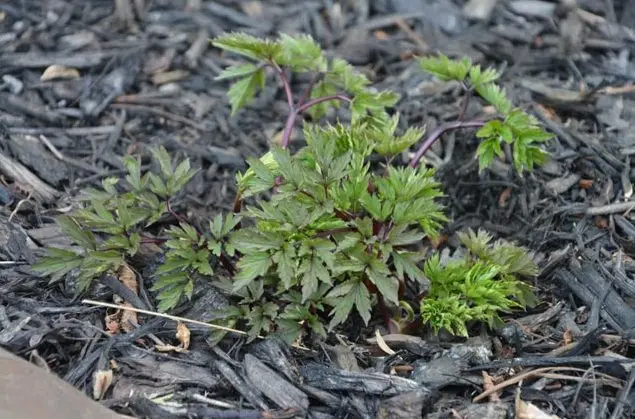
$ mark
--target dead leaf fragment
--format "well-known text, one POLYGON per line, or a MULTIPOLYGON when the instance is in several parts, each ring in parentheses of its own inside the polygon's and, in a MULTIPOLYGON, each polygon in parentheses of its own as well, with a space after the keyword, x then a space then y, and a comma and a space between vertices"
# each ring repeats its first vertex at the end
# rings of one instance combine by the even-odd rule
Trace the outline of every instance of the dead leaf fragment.
POLYGON ((546 413, 531 403, 524 401, 520 399, 520 391, 517 391, 515 404, 516 416, 519 419, 560 419, 560 417, 556 415, 550 415, 546 413))
POLYGON ((499 199, 499 207, 504 208, 505 208, 508 201, 511 196, 512 191, 512 187, 508 187, 500 194, 499 199))
MULTIPOLYGON (((491 389, 495 386, 494 378, 485 371, 482 371, 483 381, 483 385, 484 391, 487 391, 491 389)), ((500 392, 494 392, 489 395, 489 401, 492 402, 499 402, 500 400, 500 392)))
POLYGON ((388 34, 384 31, 380 30, 378 30, 374 32, 374 34, 375 38, 379 40, 388 40, 389 38, 388 34))
MULTIPOLYGON (((121 329, 129 333, 136 329, 136 327, 138 324, 138 317, 136 312, 128 310, 123 310, 122 312, 120 321, 121 329)), ((124 306, 133 308, 132 304, 127 303, 123 303, 124 306)))
POLYGON ((158 73, 152 75, 152 80, 153 84, 158 85, 162 85, 168 83, 179 81, 189 77, 190 74, 187 70, 176 70, 158 73))
POLYGON ((102 399, 112 384, 113 380, 113 371, 109 369, 107 370, 97 370, 93 375, 93 388, 92 390, 94 399, 98 400, 102 399))
MULTIPOLYGON (((137 295, 138 295, 138 284, 135 272, 125 263, 120 265, 117 272, 118 278, 125 286, 137 295)), ((134 330, 138 324, 138 317, 136 312, 127 310, 123 310, 120 319, 121 329, 126 332, 130 332, 134 330)), ((128 303, 124 303, 123 306, 132 308, 133 306, 128 303)))
POLYGON ((593 180, 591 179, 580 179, 579 183, 579 187, 586 190, 592 187, 593 183, 593 180))
POLYGON ((105 317, 105 328, 107 333, 111 335, 114 335, 119 333, 120 327, 119 321, 119 317, 118 313, 115 313, 111 314, 107 314, 105 317))
POLYGON ((386 354, 390 355, 394 355, 397 353, 389 347, 381 335, 378 329, 377 328, 375 332, 376 342, 380 349, 382 349, 386 354))
POLYGON ((185 323, 179 322, 177 325, 177 330, 176 337, 179 341, 181 344, 183 349, 187 350, 189 348, 190 342, 190 338, 191 334, 190 330, 185 323))
POLYGON ((168 344, 164 345, 154 345, 155 350, 159 352, 170 352, 185 353, 188 351, 187 350, 179 346, 171 345, 168 344))
POLYGON ((60 65, 52 65, 46 68, 40 78, 41 81, 47 81, 63 79, 76 79, 80 77, 80 73, 77 69, 64 66, 60 65))
POLYGON ((118 277, 121 282, 128 288, 136 294, 138 295, 138 284, 135 272, 126 264, 121 264, 118 270, 118 277))

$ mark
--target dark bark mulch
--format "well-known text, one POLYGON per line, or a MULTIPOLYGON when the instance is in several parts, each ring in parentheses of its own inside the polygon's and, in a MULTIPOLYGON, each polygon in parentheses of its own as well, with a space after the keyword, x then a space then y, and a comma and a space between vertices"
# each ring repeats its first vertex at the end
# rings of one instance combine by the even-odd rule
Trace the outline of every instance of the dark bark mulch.
MULTIPOLYGON (((92 396, 96 374, 112 371, 115 378, 100 402, 122 414, 150 418, 427 417, 506 417, 525 408, 516 397, 558 417, 628 418, 635 410, 633 347, 635 343, 635 233, 631 157, 635 152, 635 1, 578 1, 579 9, 566 10, 554 2, 469 0, 253 1, 41 1, 23 0, 0 5, 0 345, 21 356, 39 360, 71 384, 92 396), (379 88, 389 88, 403 94, 398 108, 403 126, 425 123, 429 132, 443 122, 456 119, 460 110, 459 86, 437 82, 420 72, 412 56, 438 51, 504 69, 501 82, 515 103, 529 109, 556 135, 550 163, 522 179, 503 161, 481 176, 473 157, 476 140, 471 132, 450 133, 426 155, 426 162, 437 168, 452 221, 445 232, 449 250, 455 243, 455 232, 472 226, 531 247, 543 268, 535 283, 542 303, 531 312, 507 317, 505 326, 496 330, 474 329, 475 338, 460 340, 445 336, 383 336, 394 355, 381 351, 375 339, 352 333, 331 337, 327 343, 309 343, 310 351, 287 347, 269 339, 247 344, 240 338, 228 338, 217 346, 211 346, 208 327, 192 324, 189 351, 157 351, 157 345, 178 345, 176 320, 140 314, 138 327, 127 333, 107 333, 112 311, 84 303, 75 294, 72 278, 51 286, 29 268, 48 244, 65 245, 53 217, 74 207, 78 191, 124 173, 121 156, 162 144, 176 157, 188 156, 201 170, 188 187, 183 208, 188 219, 208 219, 232 208, 234 173, 245 168, 245 158, 261 154, 281 131, 286 115, 285 97, 273 79, 255 103, 232 118, 225 95, 227 84, 213 80, 229 61, 208 45, 208 39, 233 29, 267 37, 280 32, 311 34, 331 55, 343 57, 365 71, 379 88), (70 77, 42 81, 44 71, 61 71, 50 66, 65 66, 70 77)), ((153 297, 145 290, 136 299, 114 278, 105 278, 91 289, 90 299, 111 302, 116 294, 137 308, 154 309, 153 297)), ((202 286, 192 303, 176 314, 203 322, 224 300, 210 287, 202 286)), ((489 111, 472 100, 465 116, 480 117, 489 111)))

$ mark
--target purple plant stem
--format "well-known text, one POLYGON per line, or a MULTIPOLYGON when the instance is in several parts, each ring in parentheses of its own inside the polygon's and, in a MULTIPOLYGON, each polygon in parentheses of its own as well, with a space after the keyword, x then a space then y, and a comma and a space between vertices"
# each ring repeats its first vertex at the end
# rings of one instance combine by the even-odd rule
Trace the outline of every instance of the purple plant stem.
POLYGON ((485 123, 484 121, 476 120, 470 121, 457 121, 444 124, 438 127, 433 131, 432 131, 421 145, 411 160, 409 166, 414 168, 417 167, 422 157, 439 138, 448 131, 465 128, 481 128, 485 123))
POLYGON ((323 73, 319 73, 315 75, 307 86, 301 98, 298 100, 297 105, 300 106, 304 104, 309 97, 313 88, 319 81, 323 79, 324 75, 323 73))
POLYGON ((334 100, 337 100, 350 103, 352 100, 348 96, 341 94, 337 94, 329 96, 325 96, 313 99, 303 104, 297 108, 297 115, 312 107, 323 102, 334 100))
POLYGON ((471 90, 467 90, 465 95, 463 99, 461 110, 458 118, 456 119, 459 121, 463 121, 467 110, 472 93, 472 91, 471 90))
POLYGON ((295 109, 290 110, 290 111, 286 121, 281 140, 281 148, 287 148, 289 143, 290 139, 297 116, 297 113, 295 109))
POLYGON ((283 86, 287 100, 288 105, 290 110, 293 111, 295 108, 293 97, 290 84, 282 68, 276 63, 272 61, 271 64, 277 72, 283 85, 283 86))
POLYGON ((315 78, 311 83, 308 90, 298 102, 297 107, 294 103, 293 96, 291 89, 290 83, 283 70, 277 63, 271 61, 270 64, 275 69, 279 76, 285 92, 289 109, 289 114, 286 120, 281 141, 281 147, 287 149, 294 126, 296 120, 298 115, 311 107, 323 102, 331 100, 339 100, 348 102, 352 102, 350 98, 342 94, 338 94, 329 96, 321 97, 305 102, 313 85, 317 82, 318 78, 315 78))
POLYGON ((313 99, 297 107, 291 108, 284 129, 281 141, 281 147, 284 148, 288 147, 291 135, 293 131, 294 125, 298 115, 315 105, 332 100, 339 100, 345 102, 351 102, 350 98, 342 94, 335 94, 337 95, 326 96, 313 99))

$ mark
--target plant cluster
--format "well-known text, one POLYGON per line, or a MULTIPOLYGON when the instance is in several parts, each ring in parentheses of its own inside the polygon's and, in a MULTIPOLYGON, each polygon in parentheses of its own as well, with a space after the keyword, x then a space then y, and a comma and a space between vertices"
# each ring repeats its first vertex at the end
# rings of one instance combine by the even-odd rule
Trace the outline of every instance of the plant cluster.
POLYGON ((56 280, 77 269, 82 290, 95 278, 134 256, 143 240, 164 242, 165 262, 157 271, 153 289, 158 292, 159 310, 170 310, 193 293, 195 276, 207 278, 234 297, 234 303, 222 313, 223 326, 246 326, 251 337, 274 333, 291 342, 309 330, 321 337, 354 314, 368 324, 376 307, 386 316, 404 307, 420 324, 466 336, 469 321, 496 322, 499 314, 532 303, 531 289, 518 278, 537 274, 537 268, 525 249, 502 241, 496 242, 485 232, 468 232, 459 237, 467 250, 465 257, 444 262, 435 254, 428 256, 422 249, 423 240, 437 236, 447 220, 438 199, 442 196, 441 186, 434 178, 434 170, 418 164, 424 154, 447 130, 478 127, 477 137, 482 139, 475 154, 481 171, 486 169, 507 144, 512 150, 514 166, 520 174, 544 162, 548 156, 539 145, 551 138, 528 113, 512 106, 496 82, 500 74, 492 69, 483 70, 466 59, 455 61, 443 56, 420 59, 421 68, 442 80, 459 80, 469 96, 475 93, 498 110, 500 117, 489 121, 463 121, 463 116, 428 135, 407 164, 398 164, 401 156, 424 138, 424 127, 412 127, 398 133, 399 115, 389 113, 400 97, 395 92, 374 90, 368 78, 342 59, 328 59, 311 37, 281 35, 276 41, 233 32, 215 39, 212 44, 224 51, 250 60, 227 67, 217 79, 233 81, 227 93, 234 113, 249 104, 273 73, 283 86, 289 109, 281 142, 262 157, 249 159, 249 170, 237 175, 238 194, 234 213, 216 216, 205 231, 198 231, 172 209, 179 191, 194 174, 187 160, 173 166, 165 149, 154 150, 161 174, 140 173, 140 160, 129 156, 124 160, 129 173, 121 186, 118 179, 105 179, 102 190, 88 190, 86 208, 60 219, 63 230, 85 251, 81 254, 55 248, 36 268, 56 280), (298 118, 307 112, 312 120, 302 128, 306 145, 293 154, 287 145, 298 118), (324 122, 326 112, 345 103, 350 110, 350 121, 324 122), (299 96, 293 94, 290 74, 309 73, 312 80, 299 96), (146 232, 162 225, 167 217, 178 220, 155 237, 146 232), (214 274, 220 265, 226 274, 214 274), (246 197, 255 203, 242 205, 246 197))

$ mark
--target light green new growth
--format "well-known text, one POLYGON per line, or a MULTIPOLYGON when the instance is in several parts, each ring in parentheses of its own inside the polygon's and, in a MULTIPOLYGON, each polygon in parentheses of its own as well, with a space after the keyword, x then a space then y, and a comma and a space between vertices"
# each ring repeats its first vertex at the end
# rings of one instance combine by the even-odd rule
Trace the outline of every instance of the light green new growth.
POLYGON ((544 164, 548 158, 548 154, 539 146, 554 137, 544 130, 535 118, 519 108, 515 108, 507 98, 505 90, 500 87, 494 82, 500 78, 500 73, 493 69, 482 70, 480 65, 473 65, 468 58, 460 61, 453 61, 442 55, 438 57, 420 59, 421 67, 441 80, 447 81, 454 80, 461 82, 469 91, 474 91, 486 102, 496 109, 503 119, 497 119, 486 122, 475 134, 482 140, 477 151, 477 156, 479 160, 479 167, 481 171, 490 166, 495 157, 504 157, 503 144, 509 144, 512 148, 514 168, 520 173, 533 170, 534 166, 544 164))
POLYGON ((518 280, 517 276, 531 277, 538 274, 538 267, 525 249, 503 241, 492 243, 492 237, 480 229, 478 232, 469 231, 459 235, 460 241, 469 250, 465 258, 451 261, 442 266, 438 255, 434 255, 425 262, 424 272, 432 284, 428 297, 423 300, 421 306, 422 319, 436 330, 443 328, 457 335, 468 336, 466 324, 471 321, 487 322, 492 327, 502 324, 498 313, 509 312, 513 309, 534 305, 535 301, 530 286, 518 280))

